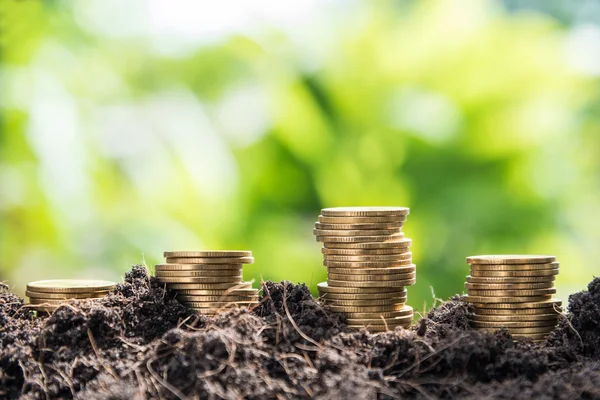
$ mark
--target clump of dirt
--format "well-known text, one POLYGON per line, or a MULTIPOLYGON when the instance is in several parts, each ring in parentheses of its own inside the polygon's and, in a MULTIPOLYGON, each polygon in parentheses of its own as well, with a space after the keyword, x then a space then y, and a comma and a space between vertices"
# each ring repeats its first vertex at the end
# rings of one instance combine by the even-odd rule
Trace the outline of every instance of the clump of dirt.
POLYGON ((250 310, 231 310, 209 319, 189 314, 182 304, 142 267, 136 266, 126 276, 125 281, 104 299, 97 301, 76 301, 61 307, 49 318, 35 318, 23 305, 23 301, 4 288, 0 288, 0 398, 84 398, 88 399, 197 398, 400 398, 480 398, 484 396, 502 398, 600 398, 600 316, 600 279, 593 280, 586 291, 570 296, 569 312, 545 345, 536 345, 527 341, 514 341, 508 332, 485 333, 472 330, 468 324, 469 305, 457 296, 437 307, 410 329, 377 334, 349 329, 341 317, 320 305, 311 295, 307 287, 286 282, 264 282, 260 306, 250 310))

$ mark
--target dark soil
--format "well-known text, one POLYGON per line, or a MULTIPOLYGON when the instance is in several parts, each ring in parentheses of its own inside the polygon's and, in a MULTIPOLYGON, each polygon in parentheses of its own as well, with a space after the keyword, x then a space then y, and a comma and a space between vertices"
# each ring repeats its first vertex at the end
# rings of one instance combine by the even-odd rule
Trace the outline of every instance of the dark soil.
POLYGON ((146 399, 150 398, 213 399, 321 398, 338 399, 439 398, 600 399, 600 279, 593 279, 586 291, 572 295, 569 300, 569 312, 545 344, 537 345, 527 341, 514 342, 506 331, 488 334, 470 330, 467 317, 470 307, 457 296, 436 308, 409 330, 399 328, 394 332, 375 334, 348 329, 339 316, 326 310, 312 298, 306 286, 289 283, 264 282, 261 304, 253 310, 231 310, 212 319, 192 315, 140 265, 126 275, 126 281, 104 299, 93 303, 78 301, 61 307, 50 317, 36 318, 23 305, 23 300, 8 291, 4 284, 0 289, 0 398, 146 399))

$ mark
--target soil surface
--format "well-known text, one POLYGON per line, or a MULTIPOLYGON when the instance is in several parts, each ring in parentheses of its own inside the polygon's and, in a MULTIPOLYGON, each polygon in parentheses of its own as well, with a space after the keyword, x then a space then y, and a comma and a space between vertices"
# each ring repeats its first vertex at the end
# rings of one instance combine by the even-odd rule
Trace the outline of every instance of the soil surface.
POLYGON ((508 332, 482 333, 470 329, 467 318, 470 307, 457 296, 443 303, 410 329, 378 334, 349 329, 341 317, 328 311, 313 298, 305 284, 264 282, 261 304, 253 310, 230 310, 210 319, 191 314, 141 266, 136 266, 127 274, 124 282, 105 298, 96 302, 77 301, 61 307, 50 316, 37 318, 23 306, 23 300, 10 292, 4 284, 0 289, 0 398, 153 399, 238 399, 303 398, 350 399, 439 398, 600 399, 600 279, 594 279, 585 291, 570 296, 568 313, 546 343, 539 346, 527 341, 514 342, 508 332))

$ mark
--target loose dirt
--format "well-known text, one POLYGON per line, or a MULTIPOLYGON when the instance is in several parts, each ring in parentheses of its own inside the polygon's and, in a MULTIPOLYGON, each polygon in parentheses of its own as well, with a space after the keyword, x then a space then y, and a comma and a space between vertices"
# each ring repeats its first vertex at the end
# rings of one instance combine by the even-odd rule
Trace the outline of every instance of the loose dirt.
POLYGON ((333 399, 456 398, 519 398, 600 399, 600 279, 594 279, 585 291, 570 296, 568 313, 546 343, 539 346, 527 341, 514 342, 508 332, 482 333, 470 329, 467 317, 469 306, 456 296, 433 310, 410 329, 378 334, 348 329, 342 318, 324 308, 312 298, 307 287, 286 282, 264 282, 261 304, 253 310, 230 310, 210 319, 191 314, 141 266, 136 266, 126 275, 125 282, 99 302, 77 301, 61 307, 50 316, 36 318, 4 284, 0 288, 0 398, 51 399, 57 398, 98 399, 219 399, 318 398, 333 399))

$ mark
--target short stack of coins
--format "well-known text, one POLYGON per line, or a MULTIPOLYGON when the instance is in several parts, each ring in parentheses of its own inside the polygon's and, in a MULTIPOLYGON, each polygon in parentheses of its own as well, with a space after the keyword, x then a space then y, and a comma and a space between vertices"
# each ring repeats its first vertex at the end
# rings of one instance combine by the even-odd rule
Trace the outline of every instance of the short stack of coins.
POLYGON ((483 255, 466 258, 472 272, 466 279, 467 301, 473 304, 474 312, 471 316, 472 325, 479 330, 495 331, 504 327, 516 338, 527 338, 537 341, 544 340, 557 324, 560 313, 561 301, 552 298, 555 293, 554 280, 559 271, 559 264, 554 256, 536 255, 483 255))
POLYGON ((224 250, 226 251, 181 251, 165 252, 166 263, 154 266, 156 277, 170 289, 177 291, 177 299, 190 309, 198 313, 211 315, 221 310, 233 307, 248 307, 258 303, 258 289, 252 288, 252 282, 243 282, 242 269, 244 264, 252 264, 254 260, 251 251, 246 251, 224 250))
POLYGON ((323 209, 314 230, 317 241, 323 243, 324 264, 328 269, 328 281, 318 284, 320 300, 332 310, 344 314, 348 325, 355 328, 365 327, 373 332, 392 330, 397 326, 408 327, 413 320, 413 309, 406 305, 407 293, 405 287, 416 282, 416 270, 410 250, 411 240, 404 237, 402 229, 410 210, 404 207, 342 207, 323 209))
POLYGON ((36 311, 45 312, 49 312, 53 311, 61 305, 75 299, 96 299, 104 297, 110 291, 117 287, 115 282, 99 280, 88 280, 70 279, 68 280, 46 280, 30 282, 26 287, 26 295, 29 299, 28 307, 36 311))

